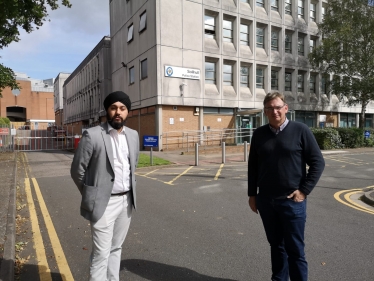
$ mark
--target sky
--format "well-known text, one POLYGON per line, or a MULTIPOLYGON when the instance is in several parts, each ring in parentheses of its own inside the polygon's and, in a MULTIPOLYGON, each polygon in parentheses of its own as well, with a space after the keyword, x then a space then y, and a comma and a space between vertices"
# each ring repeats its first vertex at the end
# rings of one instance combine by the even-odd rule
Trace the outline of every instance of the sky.
POLYGON ((72 73, 90 52, 100 41, 103 37, 110 35, 109 7, 109 0, 69 0, 73 7, 69 8, 61 5, 59 9, 53 11, 49 11, 49 21, 44 22, 43 26, 28 34, 22 30, 19 42, 14 42, 0 51, 0 62, 9 67, 15 72, 19 72, 26 73, 30 78, 41 79, 56 78, 60 72, 72 73))

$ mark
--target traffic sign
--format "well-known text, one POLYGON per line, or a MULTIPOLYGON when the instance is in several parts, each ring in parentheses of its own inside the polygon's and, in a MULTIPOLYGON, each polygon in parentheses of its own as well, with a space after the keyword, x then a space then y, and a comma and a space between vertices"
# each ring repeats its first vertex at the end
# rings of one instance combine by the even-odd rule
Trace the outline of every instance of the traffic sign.
POLYGON ((146 135, 144 136, 143 137, 143 146, 146 147, 158 147, 158 136, 150 136, 146 135))

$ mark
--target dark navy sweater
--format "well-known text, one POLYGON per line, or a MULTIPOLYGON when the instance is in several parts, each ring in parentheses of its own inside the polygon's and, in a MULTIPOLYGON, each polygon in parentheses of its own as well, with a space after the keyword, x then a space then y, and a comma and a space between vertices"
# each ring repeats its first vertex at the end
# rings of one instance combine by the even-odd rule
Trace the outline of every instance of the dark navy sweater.
POLYGON ((284 198, 297 189, 298 189, 306 195, 310 193, 317 183, 324 169, 325 163, 319 147, 310 129, 304 124, 297 122, 290 121, 285 128, 276 135, 270 129, 268 124, 260 127, 255 130, 251 141, 248 165, 248 196, 255 196, 259 192, 260 194, 274 198, 284 198), (308 172, 306 166, 309 166, 308 172))

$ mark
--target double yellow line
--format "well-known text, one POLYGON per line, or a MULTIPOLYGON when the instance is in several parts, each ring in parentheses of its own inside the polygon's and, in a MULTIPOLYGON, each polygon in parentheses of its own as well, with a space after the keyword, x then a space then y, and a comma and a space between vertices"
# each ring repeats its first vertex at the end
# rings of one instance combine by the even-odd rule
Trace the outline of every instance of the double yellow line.
MULTIPOLYGON (((346 190, 340 191, 334 194, 334 198, 341 203, 357 210, 371 214, 374 214, 374 210, 363 206, 354 202, 354 201, 350 199, 351 196, 358 193, 363 193, 363 189, 353 189, 349 190, 346 190), (339 197, 343 194, 344 194, 344 198, 346 201, 346 202, 339 197)), ((373 188, 374 186, 369 186, 365 189, 369 188, 373 188)))
MULTIPOLYGON (((26 175, 25 182, 25 189, 30 216, 30 218, 33 234, 34 246, 36 253, 36 257, 38 265, 39 276, 41 281, 52 281, 51 271, 49 267, 45 251, 45 248, 38 221, 38 219, 33 197, 29 178, 26 166, 27 164, 27 160, 24 153, 24 157, 23 162, 25 166, 25 171, 26 175)), ((61 277, 65 281, 72 281, 74 280, 58 237, 44 200, 37 182, 35 178, 31 178, 34 188, 34 189, 48 233, 61 277)))

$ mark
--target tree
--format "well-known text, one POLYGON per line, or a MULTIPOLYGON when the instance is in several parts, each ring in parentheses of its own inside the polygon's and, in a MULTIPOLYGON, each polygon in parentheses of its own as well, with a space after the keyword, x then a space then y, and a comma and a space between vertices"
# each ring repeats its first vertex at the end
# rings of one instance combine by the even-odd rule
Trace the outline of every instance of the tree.
POLYGON ((312 51, 309 55, 309 61, 313 69, 319 71, 323 77, 333 75, 334 78, 330 81, 326 81, 330 93, 335 94, 340 100, 344 99, 349 107, 357 104, 361 104, 361 110, 359 127, 363 129, 365 122, 365 114, 366 108, 369 102, 374 99, 374 0, 329 0, 326 7, 326 11, 322 23, 318 24, 319 32, 322 37, 321 44, 312 51))
MULTIPOLYGON (((48 16, 47 9, 48 5, 52 10, 59 9, 58 0, 0 0, 0 49, 6 47, 11 43, 20 41, 19 32, 20 27, 29 33, 43 25, 43 22, 47 20, 48 16)), ((0 63, 0 98, 3 89, 6 87, 10 87, 13 89, 19 89, 19 87, 15 80, 14 73, 11 69, 0 63)), ((63 5, 70 8, 71 6, 69 0, 61 0, 63 5)))

